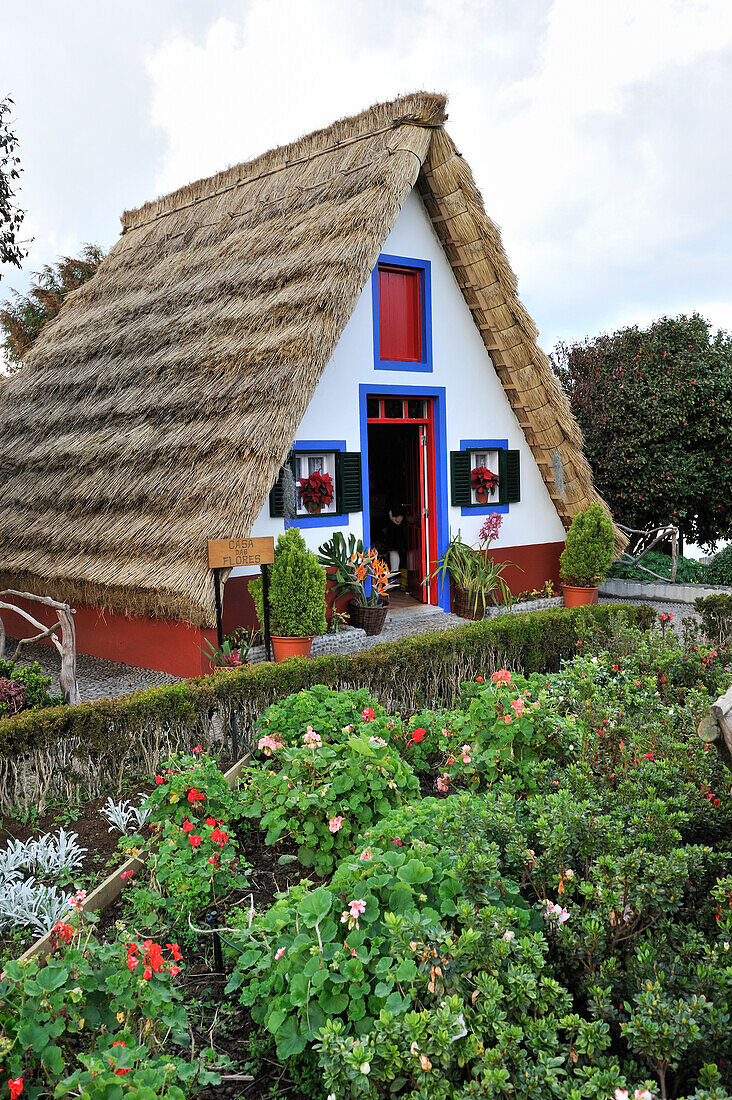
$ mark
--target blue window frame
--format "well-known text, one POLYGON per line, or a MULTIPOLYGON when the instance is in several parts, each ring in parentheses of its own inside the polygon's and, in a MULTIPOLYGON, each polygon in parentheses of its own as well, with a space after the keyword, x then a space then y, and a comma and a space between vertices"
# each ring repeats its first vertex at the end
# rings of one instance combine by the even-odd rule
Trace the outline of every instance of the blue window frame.
MULTIPOLYGON (((327 514, 314 516, 306 515, 299 515, 291 519, 284 519, 285 530, 290 527, 307 528, 349 526, 349 514, 327 514)), ((296 440, 292 448, 293 452, 314 452, 319 453, 346 452, 346 440, 296 440)))
POLYGON ((431 261, 382 253, 372 273, 372 299, 374 366, 375 370, 401 371, 431 373, 433 369, 431 291, 431 261), (395 360, 381 360, 380 355, 379 279, 379 264, 420 270, 422 343, 422 362, 414 362, 395 360))
MULTIPOLYGON (((446 422, 446 387, 391 385, 375 382, 359 385, 359 409, 362 473, 365 501, 368 501, 369 468, 367 400, 371 395, 434 398, 435 494, 437 548, 436 559, 444 554, 449 538, 447 463, 448 458, 446 422)), ((438 587, 439 606, 449 612, 451 608, 449 575, 438 587)), ((363 546, 371 545, 370 510, 366 502, 363 511, 363 546)))
MULTIPOLYGON (((460 439, 460 451, 475 451, 508 450, 508 439, 460 439)), ((461 506, 461 516, 489 515, 494 513, 507 514, 510 508, 509 504, 495 504, 461 506)))

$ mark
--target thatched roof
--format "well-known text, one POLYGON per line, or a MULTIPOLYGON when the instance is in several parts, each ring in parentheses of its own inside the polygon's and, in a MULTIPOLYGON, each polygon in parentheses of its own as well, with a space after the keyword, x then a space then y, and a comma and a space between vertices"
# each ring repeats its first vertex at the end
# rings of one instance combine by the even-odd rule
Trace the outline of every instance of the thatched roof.
POLYGON ((248 535, 293 441, 297 427, 403 205, 416 184, 564 524, 596 498, 578 427, 545 356, 536 344, 537 331, 517 297, 516 284, 496 227, 487 216, 470 170, 444 129, 445 97, 419 92, 373 108, 123 215, 123 233, 91 281, 73 292, 27 356, 24 368, 3 385, 3 428, 0 440, 0 588, 11 587, 136 614, 184 618, 201 626, 213 623, 213 589, 205 552, 208 538, 248 535))

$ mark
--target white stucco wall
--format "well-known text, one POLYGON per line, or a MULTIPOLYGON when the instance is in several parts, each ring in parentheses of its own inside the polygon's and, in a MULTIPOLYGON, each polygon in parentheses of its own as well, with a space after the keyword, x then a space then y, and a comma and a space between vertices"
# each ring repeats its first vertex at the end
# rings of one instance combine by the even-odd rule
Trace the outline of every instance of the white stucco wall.
MULTIPOLYGON (((382 250, 385 254, 431 260, 433 365, 432 373, 374 369, 371 280, 367 284, 327 366, 296 435, 296 439, 343 439, 350 451, 361 451, 358 396, 359 385, 365 382, 386 385, 446 387, 447 452, 459 449, 461 439, 506 438, 510 447, 521 451, 521 500, 504 515, 498 547, 510 547, 563 541, 565 532, 532 455, 419 196, 413 190, 382 250)), ((477 536, 485 515, 462 516, 460 509, 450 506, 448 489, 448 518, 451 533, 460 528, 464 539, 477 545, 477 536)), ((271 519, 267 502, 251 531, 254 536, 277 535, 284 531, 284 519, 271 519)), ((304 540, 313 551, 330 536, 329 528, 303 528, 304 540)), ((363 537, 363 512, 350 515, 350 526, 337 528, 346 535, 350 532, 363 537)), ((232 573, 241 575, 248 571, 236 568, 232 573)))

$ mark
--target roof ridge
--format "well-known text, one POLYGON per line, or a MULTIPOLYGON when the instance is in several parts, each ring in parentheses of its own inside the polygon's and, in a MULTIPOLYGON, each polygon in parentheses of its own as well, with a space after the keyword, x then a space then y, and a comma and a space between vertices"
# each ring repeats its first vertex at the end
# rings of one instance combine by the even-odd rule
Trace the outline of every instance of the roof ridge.
POLYGON ((224 194, 241 186, 255 182, 280 171, 306 163, 318 157, 338 150, 343 147, 390 131, 404 125, 433 129, 443 129, 444 123, 433 123, 420 119, 416 116, 404 116, 394 120, 391 124, 344 139, 302 157, 290 159, 256 174, 239 179, 227 185, 200 195, 186 202, 160 210, 145 220, 130 224, 123 224, 122 234, 154 223, 163 218, 224 194))
POLYGON ((327 127, 310 133, 293 142, 269 150, 251 159, 189 184, 133 210, 125 211, 122 216, 122 233, 148 225, 167 215, 196 205, 201 202, 277 172, 303 163, 358 141, 373 137, 404 125, 441 129, 446 118, 446 96, 436 93, 416 92, 385 102, 376 104, 357 115, 341 119, 327 127), (255 169, 243 178, 241 172, 255 169))

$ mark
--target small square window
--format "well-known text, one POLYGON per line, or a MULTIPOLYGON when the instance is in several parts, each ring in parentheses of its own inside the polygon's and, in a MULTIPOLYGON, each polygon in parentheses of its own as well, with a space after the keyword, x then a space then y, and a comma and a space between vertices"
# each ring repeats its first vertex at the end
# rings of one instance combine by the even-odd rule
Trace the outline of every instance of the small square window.
POLYGON ((379 419, 380 415, 380 400, 377 398, 368 397, 367 400, 367 418, 372 419, 379 419))
POLYGON ((424 400, 418 399, 420 400, 408 400, 408 419, 426 419, 425 403, 426 404, 424 400))
POLYGON ((498 476, 498 449, 483 451, 470 451, 471 491, 471 504, 497 503, 499 498, 497 474, 498 476), (496 476, 492 487, 485 495, 472 485, 472 472, 477 469, 486 470, 496 476))
POLYGON ((314 472, 330 478, 333 496, 331 501, 327 504, 321 503, 319 510, 316 514, 335 514, 337 510, 336 493, 336 452, 313 453, 303 452, 295 452, 295 476, 298 493, 298 516, 304 516, 314 514, 313 510, 303 498, 301 491, 301 482, 310 477, 314 472))

